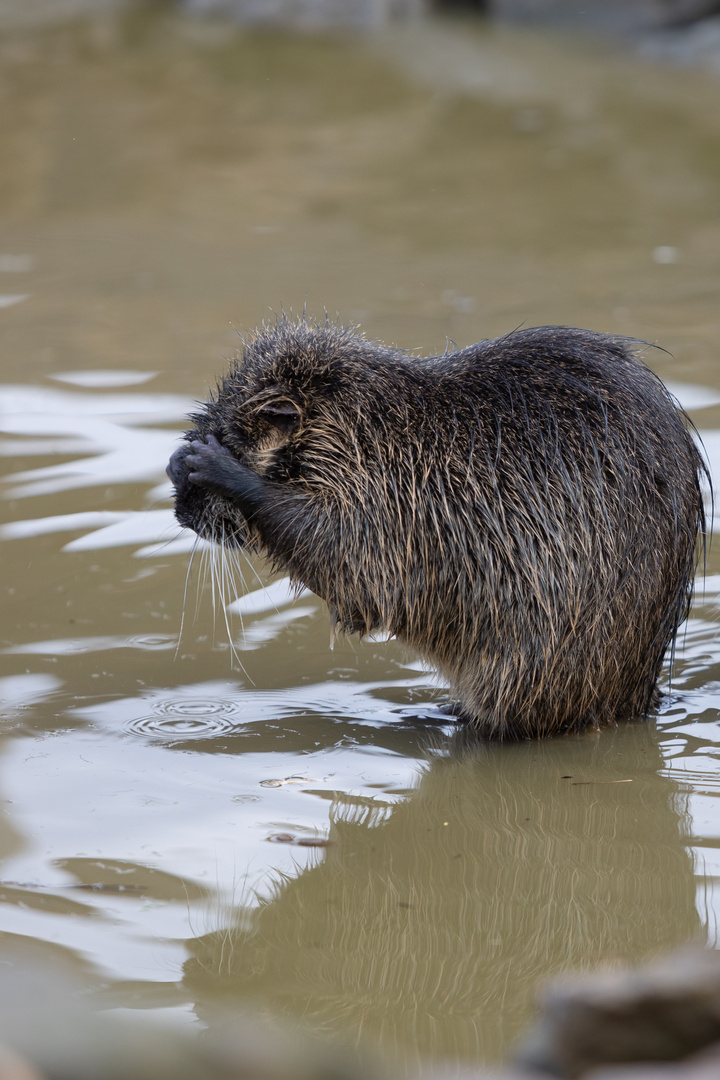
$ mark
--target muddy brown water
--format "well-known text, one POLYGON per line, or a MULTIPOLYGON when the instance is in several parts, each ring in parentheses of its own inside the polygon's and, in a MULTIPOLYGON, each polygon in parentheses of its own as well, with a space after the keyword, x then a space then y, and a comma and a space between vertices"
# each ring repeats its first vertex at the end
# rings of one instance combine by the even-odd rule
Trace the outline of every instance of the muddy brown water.
POLYGON ((310 594, 296 599, 252 563, 212 601, 208 562, 174 526, 164 466, 194 399, 203 398, 243 332, 280 309, 330 313, 409 349, 432 352, 525 325, 556 322, 634 335, 661 344, 648 358, 688 408, 720 476, 720 84, 708 75, 650 66, 597 45, 447 21, 394 29, 377 38, 337 39, 242 33, 216 24, 133 18, 0 38, 0 318, 3 590, 0 775, 0 932, 39 962, 59 958, 116 1010, 143 1010, 183 1026, 213 1024, 214 1006, 236 1004, 302 1020, 351 1042, 364 1039, 411 1070, 434 1061, 474 1063, 501 1058, 532 1016, 534 988, 555 972, 644 957, 691 938, 716 942, 720 872, 719 555, 711 548, 705 583, 679 644, 673 685, 654 721, 549 741, 457 752, 452 723, 440 713, 443 688, 394 642, 342 640, 330 651, 328 614, 310 594))

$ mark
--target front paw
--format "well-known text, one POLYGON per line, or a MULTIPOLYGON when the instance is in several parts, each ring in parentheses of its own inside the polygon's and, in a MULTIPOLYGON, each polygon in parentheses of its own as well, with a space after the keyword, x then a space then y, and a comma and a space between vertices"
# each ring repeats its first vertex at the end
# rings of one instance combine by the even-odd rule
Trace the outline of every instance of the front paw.
POLYGON ((233 456, 218 440, 214 435, 208 434, 205 441, 198 439, 191 441, 185 459, 188 470, 187 476, 190 481, 199 486, 213 487, 217 485, 223 474, 239 464, 233 456))
POLYGON ((187 477, 190 482, 236 503, 245 515, 255 511, 258 500, 262 497, 263 485, 259 477, 243 464, 212 435, 208 434, 205 441, 197 439, 191 442, 185 460, 188 470, 187 477))

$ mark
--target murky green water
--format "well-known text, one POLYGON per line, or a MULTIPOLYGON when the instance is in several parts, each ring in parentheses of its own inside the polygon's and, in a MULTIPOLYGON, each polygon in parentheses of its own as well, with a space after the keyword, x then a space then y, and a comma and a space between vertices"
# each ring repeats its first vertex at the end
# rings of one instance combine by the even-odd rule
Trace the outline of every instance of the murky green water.
POLYGON ((233 660, 222 605, 202 589, 203 563, 173 523, 164 466, 194 399, 203 397, 243 331, 281 308, 336 313, 377 337, 429 352, 530 324, 556 322, 634 334, 663 345, 649 359, 689 408, 720 476, 720 119, 718 82, 560 40, 487 31, 471 22, 397 28, 378 39, 294 39, 158 20, 87 24, 48 34, 0 39, 0 425, 4 471, 2 679, 0 930, 39 958, 60 956, 111 1005, 212 1025, 215 1005, 233 1000, 375 1044, 411 1068, 432 1060, 486 1061, 498 1058, 529 1021, 537 982, 561 970, 641 957, 692 937, 716 941, 720 874, 719 556, 711 550, 705 589, 681 642, 673 688, 656 721, 549 742, 458 752, 434 679, 394 643, 344 641, 330 651, 328 615, 311 595, 292 602, 282 581, 263 594, 253 565, 245 571, 245 597, 227 614, 238 660, 233 660))

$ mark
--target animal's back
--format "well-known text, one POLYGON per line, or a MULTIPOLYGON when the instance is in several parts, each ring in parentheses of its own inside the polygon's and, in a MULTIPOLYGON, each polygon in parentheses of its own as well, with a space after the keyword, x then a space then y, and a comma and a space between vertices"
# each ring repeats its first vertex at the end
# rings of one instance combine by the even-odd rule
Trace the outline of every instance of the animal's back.
POLYGON ((549 327, 523 331, 479 345, 447 359, 447 374, 478 413, 477 428, 484 430, 480 455, 476 439, 473 498, 478 525, 474 550, 478 570, 473 609, 479 617, 466 631, 465 649, 453 649, 455 657, 472 652, 477 664, 458 664, 448 652, 437 661, 451 676, 475 721, 495 735, 535 735, 642 715, 652 707, 662 658, 686 612, 692 587, 698 532, 704 528, 699 478, 703 465, 693 441, 662 382, 636 357, 633 343, 583 331, 549 327))

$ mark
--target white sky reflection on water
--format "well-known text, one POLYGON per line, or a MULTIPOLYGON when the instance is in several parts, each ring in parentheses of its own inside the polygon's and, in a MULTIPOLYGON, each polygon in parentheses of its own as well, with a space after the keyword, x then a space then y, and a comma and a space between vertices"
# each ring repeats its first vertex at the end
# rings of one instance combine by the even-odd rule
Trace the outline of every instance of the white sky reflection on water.
MULTIPOLYGON (((192 407, 192 401, 173 395, 111 394, 77 394, 45 387, 0 387, 0 433, 33 437, 29 450, 35 454, 85 454, 75 460, 10 474, 5 480, 11 485, 7 498, 25 498, 103 484, 143 482, 160 477, 177 440, 177 433, 152 428, 146 425, 179 421, 192 407), (133 428, 132 439, 128 437, 128 427, 133 428), (65 436, 64 441, 53 438, 58 435, 65 436)), ((23 442, 12 441, 0 446, 0 453, 16 455, 23 452, 23 442)))

